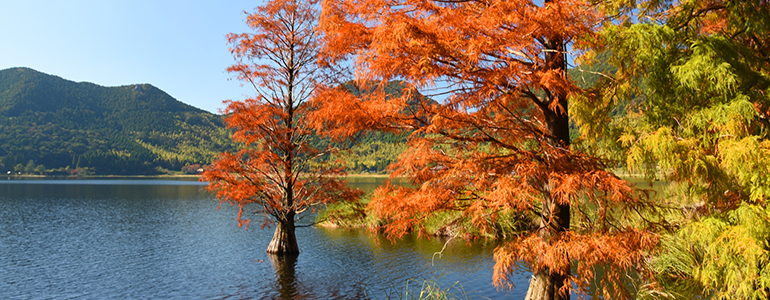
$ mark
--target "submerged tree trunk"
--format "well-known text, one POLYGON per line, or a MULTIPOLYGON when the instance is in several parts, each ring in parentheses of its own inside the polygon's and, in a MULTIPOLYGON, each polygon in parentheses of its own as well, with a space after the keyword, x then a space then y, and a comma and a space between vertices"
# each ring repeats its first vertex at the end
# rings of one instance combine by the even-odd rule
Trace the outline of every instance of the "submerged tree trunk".
POLYGON ((268 253, 280 255, 285 254, 299 254, 299 250, 295 234, 294 219, 292 215, 290 218, 278 222, 276 228, 274 235, 267 249, 268 253))

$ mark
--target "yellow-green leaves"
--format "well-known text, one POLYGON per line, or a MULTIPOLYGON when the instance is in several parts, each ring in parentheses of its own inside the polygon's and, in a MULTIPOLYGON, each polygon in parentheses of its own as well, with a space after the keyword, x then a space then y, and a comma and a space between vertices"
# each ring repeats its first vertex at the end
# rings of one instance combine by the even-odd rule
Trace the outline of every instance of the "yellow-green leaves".
POLYGON ((682 228, 675 234, 664 239, 663 244, 665 250, 654 262, 658 272, 681 278, 692 278, 702 286, 704 294, 711 294, 718 299, 766 299, 766 293, 770 285, 770 248, 767 243, 770 238, 770 211, 765 207, 749 204, 745 204, 728 213, 714 215, 703 220, 691 223, 682 228))
MULTIPOLYGON (((633 95, 639 117, 634 122, 614 123, 624 125, 616 141, 625 149, 627 165, 633 170, 644 173, 650 177, 661 175, 671 183, 665 200, 682 209, 682 218, 670 220, 680 226, 665 239, 655 265, 661 278, 674 278, 679 282, 690 282, 700 286, 701 291, 722 299, 767 299, 770 294, 770 216, 767 201, 770 196, 770 114, 770 64, 768 58, 770 39, 770 4, 759 1, 681 1, 668 4, 660 13, 642 8, 637 16, 638 24, 622 23, 613 24, 602 32, 606 50, 614 54, 610 62, 618 67, 616 87, 641 82, 640 95, 633 95)), ((596 112, 607 111, 606 107, 597 105, 596 112)), ((607 95, 607 89, 594 95, 607 95)), ((654 1, 641 4, 656 6, 654 1)), ((582 111, 578 116, 591 116, 582 111)))
POLYGON ((750 201, 764 204, 770 197, 770 164, 768 160, 770 156, 770 141, 766 140, 761 140, 756 135, 739 140, 729 140, 720 144, 720 157, 723 169, 736 178, 747 194, 750 201))

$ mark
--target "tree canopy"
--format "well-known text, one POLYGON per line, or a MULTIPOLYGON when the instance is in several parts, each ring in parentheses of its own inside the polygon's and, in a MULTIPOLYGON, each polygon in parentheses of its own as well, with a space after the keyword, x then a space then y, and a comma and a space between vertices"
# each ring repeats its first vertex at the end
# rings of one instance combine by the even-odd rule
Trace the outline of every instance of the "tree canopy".
POLYGON ((322 79, 316 59, 318 49, 317 12, 315 1, 273 0, 257 8, 254 13, 248 15, 247 22, 254 32, 228 35, 231 51, 237 62, 227 70, 255 88, 256 96, 242 101, 230 101, 227 110, 230 114, 226 119, 227 126, 236 129, 233 138, 243 145, 236 153, 225 152, 204 173, 201 180, 210 181, 208 188, 216 192, 220 201, 239 206, 238 220, 240 225, 248 225, 251 218, 242 216, 249 204, 257 206, 256 212, 265 217, 263 227, 274 222, 276 231, 267 251, 274 254, 296 254, 300 252, 295 235, 295 219, 304 216, 303 212, 318 205, 356 198, 362 193, 349 187, 341 176, 345 172, 335 162, 321 159, 332 149, 314 147, 308 140, 314 136, 308 114, 312 109, 309 103, 322 79))
POLYGON ((681 211, 676 230, 664 238, 661 255, 653 262, 662 278, 675 278, 678 284, 685 283, 698 292, 722 299, 765 299, 770 295, 769 248, 767 242, 770 211, 766 204, 770 196, 770 135, 770 56, 770 4, 766 1, 709 1, 639 2, 635 23, 631 19, 606 27, 601 33, 602 47, 596 50, 612 52, 609 62, 619 69, 607 77, 595 93, 579 102, 578 117, 584 124, 595 123, 583 127, 585 135, 594 139, 615 140, 631 168, 671 182, 671 188, 664 197, 681 211), (612 108, 618 100, 634 98, 632 116, 622 121, 597 122, 592 116, 612 108))
POLYGON ((531 221, 514 240, 496 249, 495 283, 508 288, 507 276, 524 263, 535 275, 530 284, 528 299, 568 299, 572 285, 587 293, 588 283, 600 267, 605 272, 602 279, 603 293, 614 298, 631 296, 622 281, 626 273, 632 270, 644 272, 644 260, 657 244, 655 214, 641 213, 655 208, 646 193, 638 191, 608 170, 606 161, 571 147, 569 132, 569 99, 584 93, 567 75, 567 46, 577 49, 591 44, 605 17, 595 5, 582 1, 423 1, 328 0, 323 2, 322 27, 326 36, 323 58, 330 63, 355 64, 360 85, 400 78, 411 85, 400 98, 385 94, 383 90, 358 97, 342 89, 327 89, 320 98, 318 113, 331 117, 317 125, 331 135, 351 135, 365 128, 392 131, 412 130, 406 151, 394 166, 393 176, 409 177, 414 187, 389 185, 377 191, 369 207, 387 221, 386 232, 395 238, 413 230, 421 233, 426 216, 448 210, 459 210, 479 228, 490 228, 501 214, 513 212, 525 215, 531 221), (411 96, 419 91, 445 97, 442 104, 411 96))

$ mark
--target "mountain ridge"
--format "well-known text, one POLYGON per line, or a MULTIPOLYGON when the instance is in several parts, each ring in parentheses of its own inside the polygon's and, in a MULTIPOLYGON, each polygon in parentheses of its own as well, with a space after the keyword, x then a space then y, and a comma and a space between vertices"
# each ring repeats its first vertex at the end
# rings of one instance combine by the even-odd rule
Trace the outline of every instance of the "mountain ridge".
POLYGON ((77 82, 23 67, 0 70, 0 168, 7 169, 32 161, 47 168, 84 168, 94 174, 115 175, 139 175, 156 174, 180 170, 184 165, 209 163, 218 153, 234 148, 222 121, 222 117, 181 102, 151 84, 135 84, 107 87, 88 82, 77 82))

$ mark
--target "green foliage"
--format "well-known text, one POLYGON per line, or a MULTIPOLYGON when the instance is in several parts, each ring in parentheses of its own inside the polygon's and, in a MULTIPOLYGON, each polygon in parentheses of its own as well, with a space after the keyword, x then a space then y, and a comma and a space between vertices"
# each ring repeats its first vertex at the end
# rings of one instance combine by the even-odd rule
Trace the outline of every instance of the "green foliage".
POLYGON ((658 273, 666 277, 661 282, 671 285, 675 282, 690 281, 689 285, 701 288, 701 293, 706 294, 713 292, 716 299, 766 299, 770 293, 770 224, 770 210, 765 207, 749 204, 742 204, 739 208, 725 213, 715 214, 701 220, 690 223, 665 238, 662 245, 665 250, 652 263, 658 273))
POLYGON ((371 199, 371 195, 367 195, 356 200, 358 201, 340 202, 330 204, 316 214, 316 222, 328 225, 350 228, 375 228, 379 226, 378 220, 365 209, 371 199))
MULTIPOLYGON (((522 214, 511 211, 505 211, 495 214, 496 218, 487 220, 491 227, 481 231, 469 218, 459 211, 444 211, 427 216, 424 221, 427 234, 441 236, 461 236, 494 238, 514 236, 522 231, 531 221, 525 219, 522 214)), ((350 228, 359 228, 378 229, 389 221, 378 217, 368 206, 371 199, 371 193, 357 201, 349 202, 341 202, 328 205, 316 214, 316 222, 329 225, 350 228)))
POLYGON ((611 52, 603 52, 591 57, 584 57, 581 65, 568 70, 568 74, 579 87, 588 90, 587 95, 600 95, 598 102, 593 101, 584 95, 574 95, 569 108, 572 118, 570 122, 570 134, 573 147, 595 155, 616 161, 619 167, 624 165, 624 151, 618 141, 623 133, 623 129, 629 127, 628 124, 636 121, 637 112, 633 110, 632 105, 637 99, 635 86, 629 85, 625 86, 627 97, 620 97, 615 90, 609 91, 609 87, 617 87, 619 82, 610 76, 617 73, 619 68, 609 63, 612 58, 611 52))
POLYGON ((388 133, 373 132, 365 135, 357 142, 353 143, 349 150, 339 153, 336 158, 341 160, 351 173, 383 173, 387 170, 387 166, 396 161, 401 154, 406 150, 407 146, 405 140, 405 135, 396 135, 388 133))
POLYGON ((156 174, 159 168, 179 171, 185 164, 210 163, 218 153, 234 149, 229 132, 223 125, 221 116, 214 115, 179 102, 164 92, 148 84, 113 87, 104 87, 89 83, 76 83, 25 68, 0 70, 0 164, 9 166, 33 160, 35 164, 49 166, 53 170, 67 166, 78 167, 88 167, 97 174, 156 174))
MULTIPOLYGON (((160 90, 148 84, 114 87, 103 87, 89 83, 76 83, 25 68, 0 70, 0 166, 26 165, 31 159, 37 165, 44 165, 52 168, 41 173, 66 175, 65 167, 89 167, 92 173, 104 175, 157 174, 161 170, 180 171, 184 165, 208 164, 220 153, 234 150, 232 131, 224 126, 222 116, 214 115, 179 102, 160 90)), ((316 137, 311 137, 317 146, 350 149, 328 159, 341 159, 352 173, 384 173, 404 150, 405 135, 373 132, 362 134, 357 140, 334 146, 316 137)), ((401 93, 403 83, 395 82, 386 88, 388 93, 401 93)), ((32 174, 24 169, 13 171, 32 174)))
MULTIPOLYGON (((389 165, 397 161, 398 157, 408 148, 406 142, 410 132, 397 133, 377 131, 370 131, 366 132, 362 132, 357 136, 338 144, 331 145, 344 150, 331 157, 331 159, 340 159, 347 168, 349 173, 386 173, 389 165)), ((382 88, 387 97, 400 98, 408 88, 407 83, 399 80, 392 80, 382 88)), ((343 86, 353 95, 359 97, 366 99, 365 95, 373 92, 377 87, 376 83, 372 82, 370 86, 349 82, 343 86)), ((416 100, 425 96, 417 94, 412 96, 410 105, 415 105, 420 102, 416 100)), ((427 101, 434 103, 431 99, 427 101)))
POLYGON ((607 82, 598 81, 588 94, 579 96, 575 106, 570 108, 581 127, 582 137, 589 141, 606 141, 608 144, 595 143, 609 153, 621 153, 631 171, 644 173, 651 179, 660 176, 672 183, 665 199, 682 212, 680 217, 670 217, 674 230, 664 239, 659 255, 652 263, 664 287, 674 289, 683 286, 720 299, 767 299, 770 294, 769 250, 770 216, 767 203, 770 199, 770 120, 770 66, 768 62, 770 27, 770 8, 766 3, 754 1, 725 1, 712 5, 701 1, 669 2, 652 1, 641 4, 639 23, 622 22, 606 27, 601 34, 605 47, 597 50, 612 53, 607 61, 618 69, 609 73, 607 82), (607 113, 618 106, 622 99, 630 100, 626 115, 612 117, 607 113))

